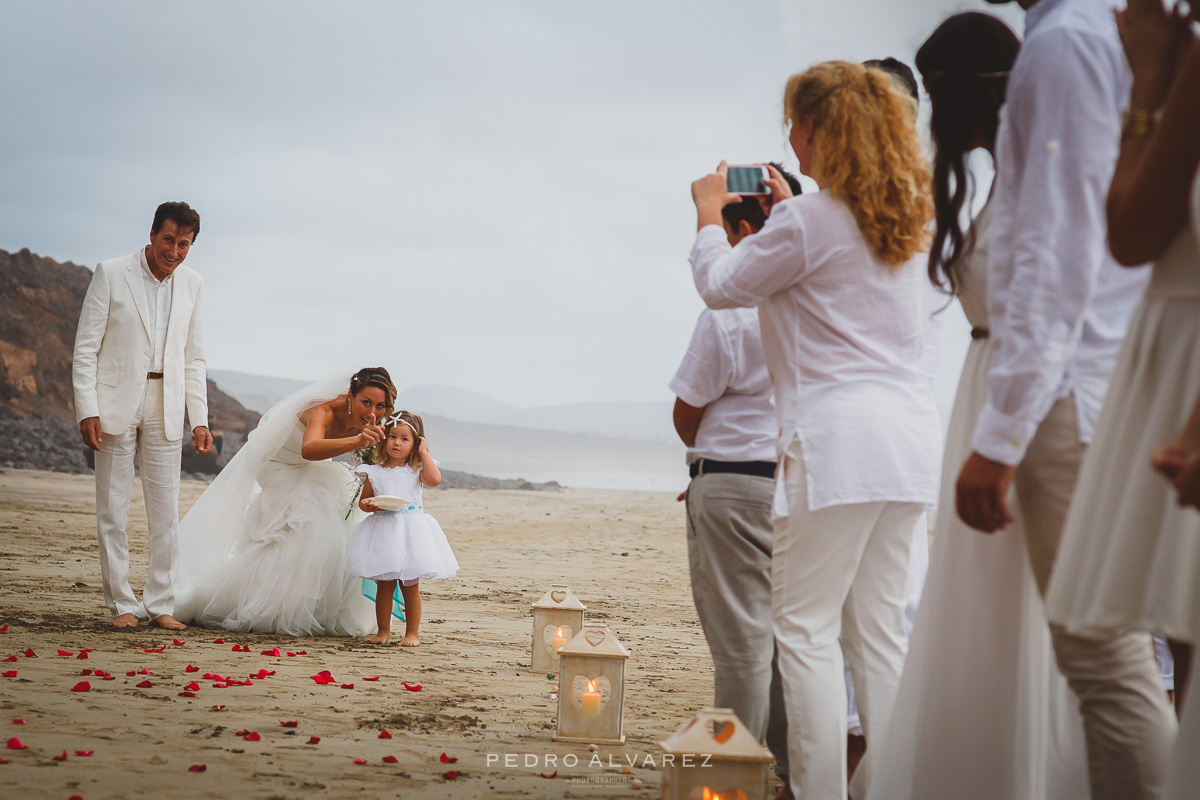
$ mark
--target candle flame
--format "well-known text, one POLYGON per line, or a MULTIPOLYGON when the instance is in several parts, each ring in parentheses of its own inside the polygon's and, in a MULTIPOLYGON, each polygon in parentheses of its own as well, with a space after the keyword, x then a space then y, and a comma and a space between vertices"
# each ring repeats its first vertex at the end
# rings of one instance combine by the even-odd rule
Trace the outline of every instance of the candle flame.
POLYGON ((557 629, 556 636, 560 638, 564 636, 562 627, 558 627, 557 629))
POLYGON ((588 692, 595 692, 595 687, 593 682, 589 680, 588 683, 588 692))

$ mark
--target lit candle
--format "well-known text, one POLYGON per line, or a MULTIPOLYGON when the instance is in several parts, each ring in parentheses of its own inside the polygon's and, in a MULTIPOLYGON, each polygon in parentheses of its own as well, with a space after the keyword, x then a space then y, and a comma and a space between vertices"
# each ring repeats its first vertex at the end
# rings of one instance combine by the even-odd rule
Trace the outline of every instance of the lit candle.
POLYGON ((551 657, 556 660, 559 658, 558 650, 567 644, 567 640, 564 636, 564 632, 562 627, 558 627, 552 640, 551 657))
POLYGON ((599 716, 601 709, 601 694, 596 691, 593 681, 588 681, 588 691, 581 694, 581 711, 582 717, 586 720, 593 720, 599 716))

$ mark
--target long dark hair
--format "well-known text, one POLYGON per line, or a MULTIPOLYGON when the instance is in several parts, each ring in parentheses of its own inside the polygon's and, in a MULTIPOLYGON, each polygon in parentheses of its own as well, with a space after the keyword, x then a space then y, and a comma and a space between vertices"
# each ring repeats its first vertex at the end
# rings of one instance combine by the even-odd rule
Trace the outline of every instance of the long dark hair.
POLYGON ((952 15, 940 25, 917 51, 915 61, 931 100, 931 131, 935 147, 933 186, 936 228, 929 256, 929 276, 933 284, 954 294, 961 286, 960 259, 973 245, 971 235, 963 229, 961 214, 969 194, 967 154, 980 143, 994 145, 1009 74, 1020 46, 1019 38, 1004 22, 993 16, 975 11, 952 15))

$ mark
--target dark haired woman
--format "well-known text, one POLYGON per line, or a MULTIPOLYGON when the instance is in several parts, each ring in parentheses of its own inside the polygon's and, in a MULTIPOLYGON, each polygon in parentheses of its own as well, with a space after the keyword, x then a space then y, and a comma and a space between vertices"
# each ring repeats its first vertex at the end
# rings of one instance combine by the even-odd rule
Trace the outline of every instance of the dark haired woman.
POLYGON ((350 376, 343 372, 323 379, 277 403, 263 418, 244 446, 196 502, 179 525, 180 569, 176 581, 179 619, 206 627, 299 635, 365 635, 375 628, 372 606, 360 593, 360 582, 344 571, 344 553, 355 521, 347 520, 355 486, 346 465, 330 460, 378 442, 384 436, 378 423, 392 411, 397 391, 385 369, 368 367, 350 376))
POLYGON ((1002 536, 984 536, 968 528, 953 511, 958 467, 970 453, 975 421, 986 398, 991 355, 987 313, 987 262, 990 201, 965 231, 960 223, 974 186, 967 158, 974 149, 993 151, 1007 77, 1020 45, 1016 36, 1001 20, 976 12, 948 17, 919 49, 915 60, 932 102, 931 131, 935 146, 934 185, 936 228, 928 266, 932 282, 957 295, 973 330, 948 431, 941 496, 930 567, 890 727, 881 751, 872 756, 871 796, 897 800, 1038 800, 1088 796, 1082 727, 1070 691, 1055 665, 1046 619, 1020 530, 1007 529, 1002 536))

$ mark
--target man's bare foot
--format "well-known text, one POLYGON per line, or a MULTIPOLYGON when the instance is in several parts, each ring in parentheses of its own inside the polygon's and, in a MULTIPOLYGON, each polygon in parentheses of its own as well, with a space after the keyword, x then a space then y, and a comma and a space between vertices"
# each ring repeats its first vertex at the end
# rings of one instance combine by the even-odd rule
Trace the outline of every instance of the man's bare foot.
POLYGON ((163 614, 153 620, 150 624, 157 627, 167 630, 184 630, 188 627, 177 620, 172 616, 168 614, 163 614))
POLYGON ((376 634, 368 639, 368 642, 379 645, 384 645, 388 643, 390 636, 390 631, 384 631, 376 634))
POLYGON ((419 646, 420 642, 417 634, 413 633, 411 634, 406 634, 398 644, 398 646, 407 647, 414 647, 419 646))
POLYGON ((111 625, 116 628, 121 629, 129 629, 137 627, 138 623, 138 619, 134 614, 128 613, 124 613, 113 618, 111 625))

